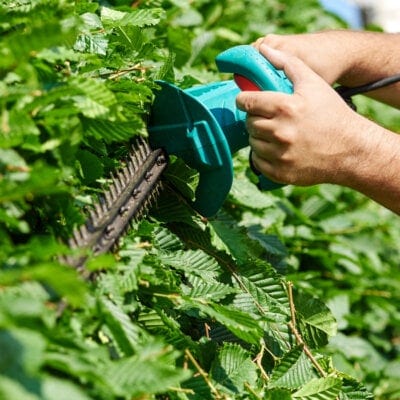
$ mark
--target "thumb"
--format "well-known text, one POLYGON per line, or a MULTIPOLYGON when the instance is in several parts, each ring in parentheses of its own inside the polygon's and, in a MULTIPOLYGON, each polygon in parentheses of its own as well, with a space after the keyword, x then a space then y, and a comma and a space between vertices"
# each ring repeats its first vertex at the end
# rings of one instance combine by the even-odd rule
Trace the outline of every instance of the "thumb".
POLYGON ((322 80, 319 76, 300 59, 290 54, 270 47, 265 44, 261 44, 259 48, 260 53, 266 58, 278 69, 283 70, 288 78, 293 84, 296 89, 305 81, 314 80, 322 80))

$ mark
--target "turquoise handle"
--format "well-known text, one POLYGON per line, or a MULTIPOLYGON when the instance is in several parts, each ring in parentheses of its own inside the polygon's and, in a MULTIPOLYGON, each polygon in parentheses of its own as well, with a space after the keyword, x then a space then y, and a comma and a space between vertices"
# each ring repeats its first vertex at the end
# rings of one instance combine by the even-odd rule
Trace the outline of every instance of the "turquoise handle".
MULTIPOLYGON (((216 58, 216 64, 221 72, 233 73, 235 76, 235 81, 242 90, 264 90, 281 92, 289 94, 293 94, 293 85, 282 70, 278 70, 261 54, 254 47, 247 45, 239 45, 231 48, 219 54, 216 58)), ((283 186, 283 185, 272 181, 255 171, 259 178, 258 187, 262 190, 272 190, 283 186)))

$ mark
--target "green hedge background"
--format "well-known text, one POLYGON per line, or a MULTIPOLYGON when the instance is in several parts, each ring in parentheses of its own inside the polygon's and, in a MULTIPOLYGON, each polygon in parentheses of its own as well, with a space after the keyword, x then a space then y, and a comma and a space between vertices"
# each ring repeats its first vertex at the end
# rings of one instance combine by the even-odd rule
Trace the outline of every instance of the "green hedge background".
MULTIPOLYGON (((235 182, 224 207, 215 218, 206 221, 189 207, 186 199, 193 195, 198 175, 174 159, 164 177, 164 190, 146 217, 132 222, 132 228, 114 253, 92 258, 86 267, 98 275, 94 281, 86 281, 74 270, 58 262, 60 255, 70 253, 64 242, 82 221, 110 174, 126 156, 132 137, 147 134, 146 121, 157 87, 154 80, 165 79, 183 87, 230 78, 217 74, 214 56, 232 45, 248 43, 267 33, 295 33, 345 27, 342 22, 322 10, 317 1, 271 0, 126 1, 4 0, 0 2, 0 113, 0 398, 24 400, 83 399, 362 399, 394 399, 400 398, 400 278, 399 265, 400 221, 396 216, 357 193, 342 187, 323 185, 308 188, 286 187, 273 193, 260 193, 252 183, 246 150, 235 156, 235 182)), ((400 130, 399 112, 364 98, 356 98, 358 110, 394 130, 400 130)))

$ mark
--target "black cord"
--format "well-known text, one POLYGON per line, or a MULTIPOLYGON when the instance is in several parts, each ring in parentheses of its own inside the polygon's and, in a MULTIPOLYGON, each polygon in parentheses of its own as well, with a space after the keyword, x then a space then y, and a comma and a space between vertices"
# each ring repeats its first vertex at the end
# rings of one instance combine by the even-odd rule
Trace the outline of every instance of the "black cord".
POLYGON ((400 74, 395 74, 397 75, 390 76, 370 83, 359 86, 353 87, 340 86, 334 89, 344 98, 349 98, 355 95, 379 89, 395 83, 400 81, 400 74))

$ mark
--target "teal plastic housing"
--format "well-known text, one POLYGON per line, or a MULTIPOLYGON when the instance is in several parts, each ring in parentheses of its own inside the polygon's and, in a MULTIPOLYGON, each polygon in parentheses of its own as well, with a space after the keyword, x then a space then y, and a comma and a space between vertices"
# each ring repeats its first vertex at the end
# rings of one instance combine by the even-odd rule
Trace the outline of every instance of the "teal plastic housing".
MULTIPOLYGON (((231 189, 233 178, 232 156, 236 151, 249 145, 248 136, 245 126, 246 114, 236 107, 236 97, 241 90, 233 80, 226 81, 197 86, 183 90, 167 82, 159 81, 160 90, 156 95, 148 125, 150 145, 154 148, 164 148, 167 153, 175 155, 183 159, 185 163, 199 172, 199 183, 196 190, 196 196, 193 206, 199 213, 206 217, 214 215, 221 207, 231 189)), ((236 46, 220 54, 216 60, 218 68, 222 71, 241 75, 253 82, 263 90, 282 91, 286 93, 292 93, 292 85, 281 71, 277 71, 260 53, 251 46, 236 46)), ((273 189, 280 185, 261 177, 260 184, 263 189, 273 189)))

